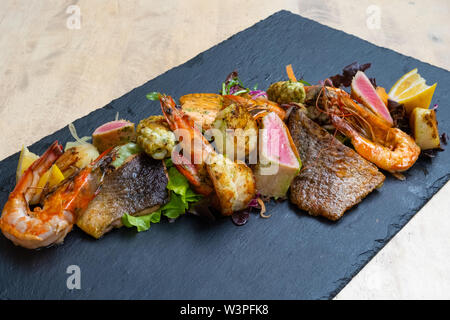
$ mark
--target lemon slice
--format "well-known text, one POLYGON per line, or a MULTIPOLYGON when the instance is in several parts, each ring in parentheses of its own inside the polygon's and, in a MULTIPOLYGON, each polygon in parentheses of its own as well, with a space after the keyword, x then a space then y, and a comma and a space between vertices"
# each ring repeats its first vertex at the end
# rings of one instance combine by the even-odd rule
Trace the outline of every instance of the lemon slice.
POLYGON ((419 108, 428 109, 437 84, 437 83, 431 86, 426 85, 426 80, 421 77, 416 68, 402 76, 394 85, 388 93, 390 99, 394 100, 404 105, 406 113, 409 115, 415 108, 419 108))
POLYGON ((20 154, 19 159, 18 165, 16 171, 16 181, 18 181, 23 173, 33 162, 39 158, 39 156, 29 151, 27 147, 23 146, 20 154))

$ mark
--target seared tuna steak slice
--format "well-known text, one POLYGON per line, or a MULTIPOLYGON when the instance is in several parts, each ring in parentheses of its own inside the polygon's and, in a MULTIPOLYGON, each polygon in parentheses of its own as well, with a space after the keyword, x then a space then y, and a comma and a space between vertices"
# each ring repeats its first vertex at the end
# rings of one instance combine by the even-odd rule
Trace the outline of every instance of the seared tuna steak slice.
POLYGON ((295 145, 293 143, 288 130, 286 126, 276 113, 270 112, 262 118, 260 132, 259 162, 254 168, 254 173, 257 192, 264 196, 270 197, 281 198, 285 197, 291 183, 294 178, 299 172, 301 165, 295 145))
POLYGON ((122 145, 135 140, 136 136, 135 128, 133 123, 126 120, 116 120, 104 124, 96 129, 93 134, 92 137, 93 144, 98 150, 101 153, 110 148, 117 146, 122 145))
POLYGON ((393 124, 393 120, 386 105, 380 97, 367 76, 362 71, 358 71, 354 77, 351 84, 351 93, 352 97, 374 112, 376 114, 386 121, 391 125, 393 124))

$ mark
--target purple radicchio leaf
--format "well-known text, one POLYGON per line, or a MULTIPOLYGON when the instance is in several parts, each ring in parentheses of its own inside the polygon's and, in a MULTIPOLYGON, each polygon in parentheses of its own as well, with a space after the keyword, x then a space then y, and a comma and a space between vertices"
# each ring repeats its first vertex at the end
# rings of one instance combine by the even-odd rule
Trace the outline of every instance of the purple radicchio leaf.
MULTIPOLYGON (((363 72, 369 68, 370 68, 371 64, 372 63, 368 63, 361 65, 357 62, 354 62, 350 64, 343 68, 342 74, 337 74, 333 76, 329 77, 335 87, 349 87, 351 84, 353 78, 359 70, 363 72)), ((376 87, 376 83, 375 78, 370 78, 371 83, 376 87)))

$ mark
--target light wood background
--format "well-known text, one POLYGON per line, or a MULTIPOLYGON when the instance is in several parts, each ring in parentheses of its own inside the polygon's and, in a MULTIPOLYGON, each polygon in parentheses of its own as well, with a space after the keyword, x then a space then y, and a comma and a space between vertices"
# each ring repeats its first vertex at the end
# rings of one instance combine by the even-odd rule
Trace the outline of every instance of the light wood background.
MULTIPOLYGON (((118 1, 96 0, 65 1, 61 0, 0 0, 0 160, 17 151, 24 145, 29 145, 80 117, 98 108, 169 69, 182 63, 230 36, 281 9, 286 9, 378 44, 444 68, 449 69, 450 37, 449 0, 418 1, 359 0, 337 1, 313 0, 252 0, 248 1, 230 0, 124 0, 118 1), (71 5, 77 5, 81 11, 81 29, 69 29, 66 20, 72 16, 66 10, 71 5), (373 12, 373 4, 380 13, 379 28, 369 28, 367 23, 373 12)), ((341 293, 337 298, 373 298, 450 297, 450 259, 445 257, 450 251, 448 215, 450 187, 446 186, 432 202, 416 216, 413 220, 341 293)))

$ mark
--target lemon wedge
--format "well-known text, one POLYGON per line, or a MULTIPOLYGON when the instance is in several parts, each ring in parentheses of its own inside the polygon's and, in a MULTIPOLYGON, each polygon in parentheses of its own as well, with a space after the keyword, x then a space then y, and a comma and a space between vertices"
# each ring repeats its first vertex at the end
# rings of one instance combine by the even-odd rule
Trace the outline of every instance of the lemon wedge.
POLYGON ((394 100, 404 105, 406 113, 409 115, 415 108, 419 108, 428 109, 432 99, 437 83, 433 84, 432 86, 428 86, 425 79, 421 77, 416 68, 402 76, 394 85, 388 93, 390 99, 394 100))
MULTIPOLYGON (((50 169, 41 176, 36 187, 36 192, 30 201, 30 204, 36 204, 38 203, 43 189, 46 187, 52 188, 64 180, 64 176, 58 166, 54 164, 50 169)), ((28 148, 23 146, 19 158, 19 160, 16 172, 16 180, 18 181, 22 175, 39 157, 39 156, 29 151, 28 148)))
POLYGON ((36 188, 36 192, 30 202, 30 204, 36 204, 39 202, 41 194, 45 187, 51 188, 55 186, 61 182, 63 179, 64 181, 64 176, 58 167, 54 164, 48 171, 43 174, 39 180, 36 188))
POLYGON ((53 187, 60 183, 63 179, 64 181, 64 176, 58 167, 54 164, 50 169, 42 175, 38 183, 37 187, 40 188, 44 188, 48 183, 48 187, 53 187))
POLYGON ((39 158, 39 156, 29 151, 27 147, 23 146, 20 154, 19 159, 18 165, 16 171, 16 181, 18 181, 23 173, 33 162, 39 158))
POLYGON ((50 174, 48 182, 49 186, 49 187, 53 187, 57 185, 62 181, 65 179, 65 178, 58 166, 54 164, 49 171, 50 171, 50 174))

